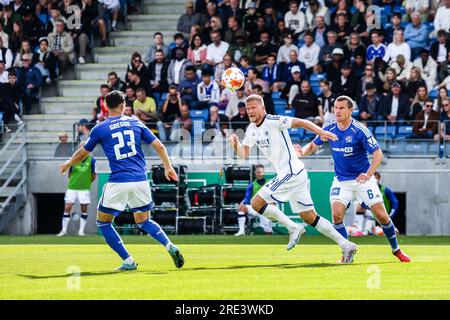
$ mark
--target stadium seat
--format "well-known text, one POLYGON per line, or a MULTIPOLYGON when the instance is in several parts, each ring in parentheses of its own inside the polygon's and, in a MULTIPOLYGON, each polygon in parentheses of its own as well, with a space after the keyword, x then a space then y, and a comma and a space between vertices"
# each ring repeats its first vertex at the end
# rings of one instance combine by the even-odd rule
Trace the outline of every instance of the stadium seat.
POLYGON ((421 141, 412 141, 408 142, 405 148, 405 155, 426 155, 427 153, 427 142, 421 141))
POLYGON ((443 148, 441 149, 441 145, 437 142, 431 142, 430 140, 428 147, 428 151, 427 153, 432 156, 440 157, 441 150, 443 151, 443 148))
POLYGON ((395 8, 394 9, 393 12, 396 13, 401 13, 403 16, 406 12, 406 11, 405 7, 397 5, 393 7, 395 8))
POLYGON ((398 129, 397 136, 396 134, 396 139, 406 139, 410 136, 412 135, 412 131, 413 127, 411 126, 400 126, 398 129))
POLYGON ((281 100, 274 100, 274 105, 275 107, 280 106, 285 107, 287 103, 285 102, 287 101, 281 100))
POLYGON ((284 114, 286 116, 288 116, 293 117, 295 114, 295 110, 293 109, 285 109, 284 114))
POLYGON ((311 75, 309 80, 311 84, 312 86, 312 84, 316 84, 318 85, 320 81, 324 79, 325 77, 326 79, 326 75, 325 73, 321 73, 319 74, 313 74, 311 75))
POLYGON ((190 112, 190 116, 192 120, 201 120, 206 121, 209 113, 207 109, 202 109, 204 110, 191 110, 190 112))
POLYGON ((445 153, 446 157, 450 158, 450 143, 447 142, 445 145, 445 153))
POLYGON ((430 91, 429 94, 429 98, 434 99, 436 99, 438 95, 438 91, 434 89, 430 91))
POLYGON ((162 93, 160 99, 160 101, 165 101, 167 99, 168 93, 166 92, 164 93, 162 93))
POLYGON ((403 155, 405 152, 406 142, 403 140, 399 140, 401 141, 397 141, 389 143, 388 143, 386 152, 387 151, 389 155, 403 155))
POLYGON ((317 95, 321 94, 320 93, 320 86, 318 85, 311 85, 313 92, 317 95))
POLYGON ((289 134, 291 137, 291 139, 298 141, 298 140, 302 140, 305 132, 306 131, 302 128, 291 128, 293 129, 289 129, 289 134))
POLYGON ((281 92, 277 91, 278 92, 272 92, 272 99, 275 100, 279 100, 281 99, 280 94, 281 96, 281 92))
POLYGON ((275 105, 275 114, 280 115, 284 115, 285 111, 286 107, 285 109, 285 106, 280 106, 275 105))
POLYGON ((396 127, 391 125, 387 126, 384 126, 376 127, 375 131, 375 135, 377 139, 384 139, 385 137, 388 139, 395 139, 396 135, 396 127))

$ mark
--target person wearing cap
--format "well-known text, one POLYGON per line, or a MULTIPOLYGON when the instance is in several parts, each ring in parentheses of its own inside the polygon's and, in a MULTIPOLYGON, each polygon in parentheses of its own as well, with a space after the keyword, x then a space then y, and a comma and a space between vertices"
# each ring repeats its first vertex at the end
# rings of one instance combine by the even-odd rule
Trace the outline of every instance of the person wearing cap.
POLYGON ((291 30, 294 34, 294 38, 297 39, 302 36, 302 35, 306 28, 307 22, 306 24, 306 19, 305 15, 299 8, 297 1, 290 1, 289 4, 289 11, 285 13, 284 20, 287 28, 291 30))
POLYGON ((186 9, 185 13, 180 16, 178 20, 177 27, 177 31, 184 33, 185 37, 189 37, 192 25, 203 25, 203 18, 201 14, 197 12, 194 11, 194 2, 192 1, 187 1, 185 5, 185 9, 186 9))
POLYGON ((426 83, 428 91, 431 91, 436 84, 437 74, 437 70, 438 66, 435 60, 431 56, 430 58, 429 52, 426 48, 422 48, 420 52, 420 56, 414 60, 413 65, 420 69, 423 79, 426 83))
POLYGON ((308 7, 305 12, 307 25, 308 25, 309 29, 311 29, 315 27, 315 19, 317 16, 321 16, 325 18, 325 22, 328 26, 330 23, 330 13, 327 7, 321 3, 317 0, 309 0, 309 4, 308 7))
POLYGON ((22 57, 22 67, 16 68, 17 80, 18 83, 21 87, 24 93, 22 97, 22 101, 23 103, 25 112, 27 113, 31 112, 31 98, 35 97, 43 83, 43 78, 40 71, 36 67, 32 66, 32 58, 30 54, 24 54, 22 57))
POLYGON ((324 71, 327 75, 327 79, 331 81, 332 82, 337 82, 340 75, 341 64, 345 63, 344 54, 344 50, 340 48, 334 48, 331 56, 332 60, 327 64, 324 67, 324 71))
POLYGON ((39 69, 47 84, 49 84, 56 79, 56 59, 52 52, 48 46, 48 41, 45 37, 39 39, 39 49, 33 53, 32 61, 34 66, 39 69))
POLYGON ((413 135, 409 138, 414 139, 433 139, 438 132, 438 125, 440 114, 433 109, 433 99, 427 99, 423 109, 416 115, 415 120, 413 124, 413 135))
POLYGON ((366 95, 360 98, 359 109, 359 116, 362 122, 370 121, 383 120, 382 114, 383 108, 384 98, 377 93, 377 88, 375 84, 371 82, 372 83, 367 83, 366 88, 366 95))
POLYGON ((237 104, 238 113, 230 119, 230 121, 231 129, 235 130, 235 131, 240 129, 245 132, 245 131, 247 127, 250 122, 249 118, 247 114, 245 103, 246 102, 242 101, 237 104))
POLYGON ((287 108, 291 108, 293 99, 297 95, 300 90, 301 82, 302 82, 300 68, 297 66, 295 66, 291 68, 291 80, 286 82, 286 83, 280 96, 284 99, 287 100, 287 108))
POLYGON ((410 102, 409 97, 405 94, 401 92, 401 86, 399 82, 394 82, 391 87, 391 93, 384 97, 383 109, 381 113, 383 117, 383 120, 389 120, 390 124, 403 123, 409 119, 410 107, 410 102))
POLYGON ((408 23, 405 29, 404 34, 405 39, 411 49, 411 55, 413 59, 419 55, 422 49, 426 46, 429 35, 428 28, 421 21, 421 16, 419 12, 416 11, 411 13, 411 23, 408 23))
POLYGON ((247 2, 246 7, 247 5, 247 13, 244 15, 243 20, 243 25, 242 25, 247 34, 247 37, 251 32, 256 29, 256 22, 257 18, 262 15, 257 11, 257 6, 255 2, 247 2))
POLYGON ((90 124, 89 120, 83 118, 78 121, 78 130, 77 128, 78 134, 78 141, 85 141, 88 139, 90 132, 90 124))

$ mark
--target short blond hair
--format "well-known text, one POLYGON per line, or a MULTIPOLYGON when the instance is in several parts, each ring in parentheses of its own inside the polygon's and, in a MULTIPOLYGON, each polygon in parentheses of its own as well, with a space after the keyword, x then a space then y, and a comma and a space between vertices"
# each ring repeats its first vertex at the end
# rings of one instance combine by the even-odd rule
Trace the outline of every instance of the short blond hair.
POLYGON ((252 94, 248 96, 245 101, 246 104, 250 102, 256 101, 257 102, 263 106, 265 106, 264 103, 264 102, 263 98, 259 95, 255 94, 252 94))

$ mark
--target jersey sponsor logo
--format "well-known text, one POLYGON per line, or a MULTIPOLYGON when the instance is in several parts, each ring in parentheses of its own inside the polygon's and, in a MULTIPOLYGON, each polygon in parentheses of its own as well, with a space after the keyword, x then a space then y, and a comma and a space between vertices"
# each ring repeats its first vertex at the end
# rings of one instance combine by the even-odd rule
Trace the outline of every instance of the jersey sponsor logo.
POLYGON ((334 187, 336 188, 332 188, 331 193, 332 196, 338 196, 340 193, 340 188, 338 187, 334 187))
POLYGON ((368 143, 372 149, 373 148, 376 147, 378 144, 376 140, 375 140, 373 136, 372 135, 369 139, 368 137, 368 143))
POLYGON ((270 139, 260 139, 262 140, 257 140, 256 142, 259 147, 269 147, 270 141, 270 139))

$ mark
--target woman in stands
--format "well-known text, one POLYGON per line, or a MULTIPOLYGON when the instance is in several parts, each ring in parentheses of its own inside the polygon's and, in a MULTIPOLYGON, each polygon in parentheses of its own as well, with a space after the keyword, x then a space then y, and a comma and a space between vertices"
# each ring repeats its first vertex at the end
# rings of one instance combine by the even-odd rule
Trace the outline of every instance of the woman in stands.
POLYGON ((440 113, 443 109, 443 100, 449 97, 448 94, 448 90, 444 87, 440 87, 439 89, 437 98, 434 100, 433 109, 434 110, 440 113))
POLYGON ((419 88, 419 87, 426 86, 426 84, 422 77, 421 72, 421 70, 417 67, 413 67, 411 70, 409 78, 405 81, 403 88, 403 92, 409 96, 410 98, 414 98, 419 88))
POLYGON ((380 78, 382 82, 383 81, 382 89, 382 93, 383 95, 387 95, 391 92, 391 88, 393 83, 396 82, 397 74, 395 69, 393 68, 387 68, 383 78, 380 78))
POLYGON ((23 40, 21 43, 20 49, 14 60, 13 67, 22 67, 22 57, 25 53, 26 54, 32 55, 33 53, 31 50, 31 45, 29 41, 27 40, 23 40))
POLYGON ((428 91, 426 85, 422 85, 417 88, 417 91, 413 100, 411 104, 410 115, 410 119, 413 120, 415 119, 417 114, 424 109, 425 104, 428 99, 429 99, 428 95, 428 91))

